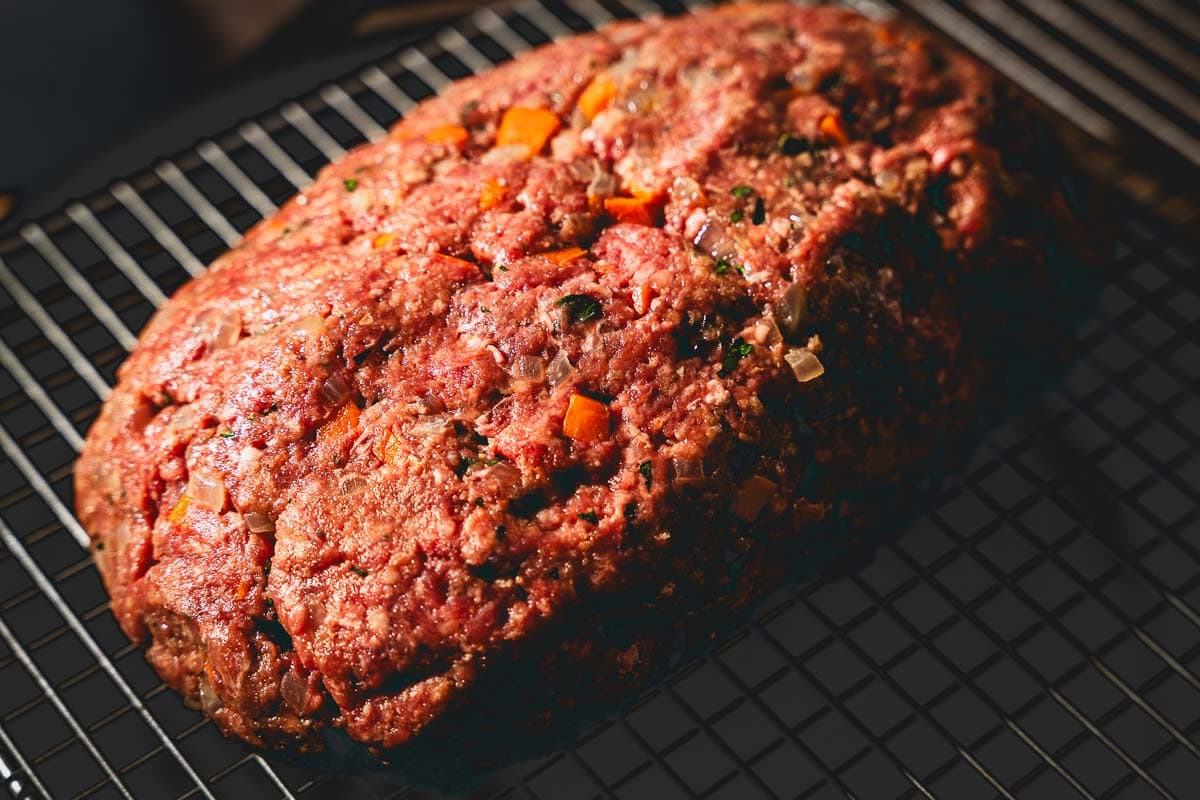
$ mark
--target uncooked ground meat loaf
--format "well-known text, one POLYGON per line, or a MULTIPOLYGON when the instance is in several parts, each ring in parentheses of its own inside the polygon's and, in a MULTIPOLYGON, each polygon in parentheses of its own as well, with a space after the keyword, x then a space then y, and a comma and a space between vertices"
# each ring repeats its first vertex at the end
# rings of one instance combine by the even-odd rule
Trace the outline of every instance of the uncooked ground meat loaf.
POLYGON ((855 514, 845 499, 902 476, 970 418, 988 372, 978 332, 995 321, 989 292, 1043 275, 1062 208, 1021 104, 976 62, 903 26, 879 24, 843 10, 769 3, 620 25, 540 49, 421 104, 382 141, 354 150, 178 293, 152 319, 91 431, 76 471, 77 504, 120 623, 166 681, 232 733, 258 745, 320 748, 323 729, 338 727, 380 752, 417 743, 447 719, 468 720, 490 675, 517 664, 555 690, 516 704, 533 720, 587 696, 633 686, 663 657, 665 643, 630 624, 743 604, 783 573, 785 548, 855 514), (614 638, 598 608, 623 615, 614 638))

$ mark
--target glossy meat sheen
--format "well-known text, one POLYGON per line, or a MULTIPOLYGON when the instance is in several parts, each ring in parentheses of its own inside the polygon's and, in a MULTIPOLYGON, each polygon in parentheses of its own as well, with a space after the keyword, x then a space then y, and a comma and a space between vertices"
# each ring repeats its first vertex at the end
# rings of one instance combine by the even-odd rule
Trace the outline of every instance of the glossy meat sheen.
POLYGON ((261 745, 318 747, 317 731, 333 724, 380 750, 406 744, 440 717, 470 709, 472 687, 495 665, 527 662, 587 692, 634 686, 659 656, 661 641, 601 642, 584 623, 593 604, 624 595, 648 618, 743 603, 780 574, 776 549, 844 510, 841 499, 865 484, 893 480, 970 417, 985 371, 972 343, 989 281, 1039 273, 1055 193, 1034 165, 1022 109, 977 63, 903 28, 883 27, 843 10, 770 4, 618 26, 541 49, 420 105, 382 142, 354 150, 162 307, 147 328, 89 436, 76 472, 77 503, 120 622, 168 683, 209 712, 226 731, 261 745), (539 150, 496 141, 505 112, 515 107, 555 129, 539 150), (564 423, 573 393, 604 403, 609 419, 593 415, 564 423))

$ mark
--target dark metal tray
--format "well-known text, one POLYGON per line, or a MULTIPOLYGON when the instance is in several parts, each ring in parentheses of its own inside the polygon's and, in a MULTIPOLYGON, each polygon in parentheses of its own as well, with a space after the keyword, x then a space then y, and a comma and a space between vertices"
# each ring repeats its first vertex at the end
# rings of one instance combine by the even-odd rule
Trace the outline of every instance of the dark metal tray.
MULTIPOLYGON (((1195 798, 1200 792, 1200 305, 1192 198, 1162 190, 1200 160, 1196 137, 1199 17, 1171 0, 1047 2, 913 0, 906 7, 974 50, 1073 122, 1091 170, 1114 190, 1115 251, 1095 311, 1078 331, 1078 357, 1030 411, 993 430, 929 509, 849 575, 819 578, 774 594, 737 634, 648 693, 631 709, 582 733, 560 752, 506 768, 470 790, 469 797, 580 798, 1195 798)), ((15 797, 424 797, 387 774, 333 777, 230 741, 162 685, 117 628, 70 505, 70 473, 77 449, 136 333, 163 299, 347 148, 377 136, 415 102, 448 82, 534 45, 608 20, 659 11, 651 2, 572 0, 483 11, 426 43, 318 89, 25 228, 0 248, 0 791, 15 797)), ((892 13, 883 3, 859 2, 868 13, 892 13)))

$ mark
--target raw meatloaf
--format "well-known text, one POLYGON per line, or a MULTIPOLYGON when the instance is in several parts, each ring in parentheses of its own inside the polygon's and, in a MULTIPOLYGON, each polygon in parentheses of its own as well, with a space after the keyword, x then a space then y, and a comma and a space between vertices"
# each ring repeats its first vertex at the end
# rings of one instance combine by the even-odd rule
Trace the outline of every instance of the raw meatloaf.
POLYGON ((489 676, 522 673, 552 690, 514 698, 512 713, 537 721, 585 698, 633 687, 664 657, 669 637, 639 633, 641 620, 686 620, 707 609, 742 605, 786 571, 788 547, 857 521, 853 499, 870 485, 896 481, 969 420, 988 373, 978 332, 996 320, 988 299, 1002 286, 1041 276, 1061 205, 1039 159, 1023 107, 978 63, 901 25, 880 24, 841 9, 738 5, 679 18, 624 24, 542 48, 420 104, 381 141, 354 150, 173 297, 149 323, 89 435, 76 471, 76 500, 120 624, 165 680, 232 734, 259 745, 316 749, 331 726, 381 753, 465 724, 509 690, 489 676))

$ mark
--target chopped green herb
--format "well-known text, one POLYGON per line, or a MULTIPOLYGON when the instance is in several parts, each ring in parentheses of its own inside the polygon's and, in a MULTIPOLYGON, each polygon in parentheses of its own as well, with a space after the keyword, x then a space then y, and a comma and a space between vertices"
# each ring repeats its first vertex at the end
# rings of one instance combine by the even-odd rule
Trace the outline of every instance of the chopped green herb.
POLYGON ((559 299, 555 305, 566 308, 569 321, 576 324, 599 318, 602 314, 602 309, 600 303, 590 296, 581 294, 570 294, 559 299))
POLYGON ((756 198, 752 216, 752 221, 754 225, 762 225, 765 221, 765 206, 761 197, 756 198))
POLYGON ((105 542, 102 540, 97 540, 95 544, 95 549, 98 551, 103 551, 105 548, 105 542))
POLYGON ((810 144, 805 140, 788 133, 784 133, 778 141, 778 149, 781 154, 791 156, 800 154, 806 150, 810 149, 810 144))
POLYGON ((598 524, 599 520, 599 515, 593 510, 592 510, 578 514, 578 517, 582 520, 586 521, 592 524, 598 524))
POLYGON ((263 568, 264 576, 269 575, 272 567, 272 560, 268 559, 265 563, 263 568))
POLYGON ((730 270, 733 266, 730 262, 723 258, 717 260, 715 270, 718 275, 723 274, 730 270))
POLYGON ((751 353, 754 346, 746 342, 739 337, 731 340, 726 348, 722 361, 722 366, 718 372, 718 376, 725 377, 732 373, 736 368, 739 362, 751 353))
POLYGON ((734 197, 743 198, 750 196, 754 193, 753 187, 746 185, 739 185, 732 188, 730 192, 734 197))
POLYGON ((647 460, 640 463, 638 469, 639 472, 645 480, 646 489, 651 489, 653 475, 652 472, 652 464, 650 460, 647 460))
POLYGON ((735 223, 741 222, 744 217, 744 214, 742 210, 739 209, 732 212, 729 218, 730 222, 735 223))
POLYGON ((232 431, 221 431, 218 435, 222 438, 226 438, 226 439, 234 437, 236 434, 232 431))
POLYGON ((482 497, 477 497, 474 501, 474 505, 478 507, 485 507, 485 502, 482 497))
POLYGON ((784 183, 786 187, 790 188, 796 186, 796 180, 794 176, 789 174, 789 175, 785 177, 784 183))
POLYGON ((347 179, 343 181, 343 186, 347 192, 353 192, 357 189, 359 182, 355 179, 347 179))
POLYGON ((368 574, 367 570, 364 569, 356 565, 351 565, 349 568, 352 572, 361 577, 365 578, 368 574))
POLYGON ((509 268, 505 265, 499 265, 498 269, 502 272, 507 272, 509 268))
POLYGON ((280 239, 292 232, 293 230, 292 226, 286 226, 281 233, 280 239))

